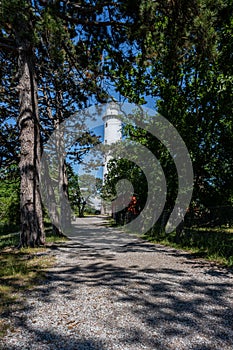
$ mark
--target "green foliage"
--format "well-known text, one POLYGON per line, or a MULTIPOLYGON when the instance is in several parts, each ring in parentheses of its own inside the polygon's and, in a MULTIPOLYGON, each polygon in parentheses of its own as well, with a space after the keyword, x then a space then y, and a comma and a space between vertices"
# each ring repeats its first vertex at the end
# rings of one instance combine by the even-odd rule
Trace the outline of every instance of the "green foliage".
POLYGON ((0 249, 2 249, 6 247, 15 247, 18 245, 19 241, 19 233, 16 232, 18 229, 19 231, 19 227, 14 227, 10 226, 3 225, 5 226, 0 227, 1 230, 0 235, 0 249), (5 233, 10 232, 13 231, 17 233, 11 233, 7 234, 5 233))
POLYGON ((69 200, 71 204, 71 207, 75 214, 79 216, 79 217, 83 217, 85 211, 89 213, 95 213, 95 209, 92 204, 91 199, 94 196, 98 193, 100 193, 101 187, 100 182, 102 185, 102 180, 97 178, 97 180, 94 175, 88 174, 84 174, 79 176, 73 172, 72 168, 70 166, 69 170, 69 174, 68 178, 69 182, 68 189, 69 196, 69 200))
MULTIPOLYGON (((108 164, 108 172, 105 181, 102 193, 103 198, 110 201, 116 198, 117 195, 116 186, 119 181, 126 178, 132 185, 133 191, 136 195, 140 210, 143 209, 149 197, 151 202, 157 198, 152 197, 152 192, 148 193, 149 189, 153 189, 155 192, 158 199, 163 189, 158 184, 163 175, 162 170, 165 175, 167 187, 166 202, 164 210, 171 212, 177 195, 178 179, 176 168, 173 160, 169 152, 163 144, 151 134, 145 130, 131 125, 125 126, 123 131, 125 139, 124 140, 124 148, 126 142, 131 143, 133 142, 142 144, 148 150, 153 154, 153 157, 159 160, 161 167, 160 171, 152 162, 150 163, 146 157, 143 161, 146 174, 155 174, 149 181, 142 169, 136 165, 141 157, 140 153, 138 154, 130 154, 130 160, 120 159, 122 154, 120 144, 118 148, 119 154, 119 159, 112 160, 108 164)), ((165 226, 166 222, 161 221, 160 224, 165 226)), ((150 211, 144 215, 151 216, 150 211)), ((154 207, 152 203, 150 207, 154 207)), ((143 116, 146 120, 146 115, 143 116)))
MULTIPOLYGON (((40 127, 43 141, 45 141, 58 125, 77 110, 95 102, 105 102, 108 98, 109 81, 111 80, 118 91, 130 101, 141 104, 145 103, 145 95, 153 96, 156 109, 175 126, 187 145, 193 162, 195 177, 193 201, 198 205, 228 204, 232 203, 233 193, 232 151, 233 147, 232 103, 233 87, 232 53, 233 47, 233 3, 228 0, 212 0, 142 1, 96 2, 82 1, 77 8, 76 2, 14 0, 10 1, 2 0, 0 10, 1 79, 0 104, 1 133, 0 156, 5 168, 19 162, 19 146, 18 131, 10 125, 9 120, 16 119, 19 110, 17 93, 18 89, 17 54, 23 42, 33 54, 39 92, 40 127)), ((148 134, 144 134, 141 130, 131 129, 127 137, 142 143, 153 152, 162 165, 168 184, 167 208, 172 207, 177 191, 177 177, 174 165, 166 149, 148 134)), ((16 189, 3 183, 0 189, 0 198, 2 205, 0 217, 4 224, 17 222, 17 200, 16 189)), ((111 165, 111 171, 119 180, 125 172, 144 201, 147 190, 143 176, 138 168, 131 163, 122 161, 111 165)), ((114 195, 115 182, 113 176, 109 174, 108 185, 114 195)), ((88 146, 96 141, 87 139, 88 146)), ((75 152, 69 156, 78 158, 75 152)), ((104 195, 108 195, 106 186, 104 195)))
MULTIPOLYGON (((125 31, 122 31, 122 38, 117 31, 111 30, 117 23, 123 28, 128 20, 129 12, 122 3, 113 5, 111 1, 104 4, 100 1, 94 2, 85 1, 78 5, 74 2, 14 0, 10 2, 5 1, 1 2, 0 25, 0 46, 3 51, 1 55, 1 80, 2 86, 0 93, 3 99, 0 105, 1 120, 3 123, 0 154, 6 168, 11 164, 18 164, 21 156, 19 146, 21 137, 27 126, 33 124, 34 114, 30 113, 30 123, 23 122, 20 107, 27 105, 26 110, 39 112, 39 127, 36 131, 42 135, 42 143, 46 141, 53 131, 67 118, 73 115, 77 110, 97 101, 105 102, 109 96, 103 87, 106 72, 103 67, 106 67, 105 57, 108 49, 114 47, 116 56, 120 44, 124 43, 125 31), (22 81, 26 60, 30 71, 29 77, 35 77, 35 81, 32 85, 32 101, 25 101, 25 96, 22 92, 22 81), (14 134, 6 122, 9 118, 12 123, 12 117, 19 120, 15 127, 21 126, 14 134), (20 92, 22 99, 18 105, 19 99, 16 94, 20 92), (13 139, 14 147, 10 144, 13 139)), ((37 227, 36 221, 29 223, 29 218, 37 218, 41 224, 41 212, 38 205, 32 209, 36 211, 36 215, 25 215, 23 227, 37 227)), ((4 200, 4 216, 9 216, 9 203, 4 200)), ((27 153, 24 158, 34 167, 38 163, 38 159, 27 159, 27 153)), ((66 187, 65 174, 63 174, 63 183, 59 182, 59 189, 66 187)), ((33 128, 24 134, 28 135, 33 132, 33 128)), ((36 188, 37 177, 35 175, 34 183, 36 188)), ((30 201, 34 203, 32 191, 30 201)), ((25 172, 21 172, 21 176, 26 177, 25 172)), ((44 232, 42 226, 38 231, 44 232)), ((21 210, 22 216, 25 211, 21 210)), ((34 232, 33 237, 38 233, 34 232)), ((36 146, 32 144, 32 149, 36 146)))
POLYGON ((7 179, 2 179, 0 183, 0 225, 5 225, 5 227, 7 226, 15 229, 19 224, 20 220, 19 205, 19 188, 20 184, 19 182, 19 178, 14 178, 9 179, 5 178, 7 179))
POLYGON ((123 179, 127 179, 132 185, 135 190, 135 193, 140 201, 141 207, 144 207, 147 197, 147 182, 144 174, 140 168, 132 161, 129 161, 125 159, 120 159, 118 160, 113 160, 109 161, 108 166, 108 172, 105 179, 104 185, 102 191, 102 196, 104 200, 109 201, 114 200, 117 194, 116 189, 116 185, 119 181, 123 179))
MULTIPOLYGON (((119 76, 116 88, 133 102, 139 103, 143 94, 147 94, 154 97, 155 108, 174 125, 186 143, 192 159, 195 177, 193 201, 204 206, 230 204, 232 199, 232 152, 233 143, 232 120, 232 69, 233 7, 232 2, 225 0, 211 1, 207 0, 191 1, 180 1, 165 3, 161 1, 155 2, 141 1, 138 14, 138 26, 135 32, 129 28, 128 35, 132 45, 138 45, 133 59, 131 47, 125 54, 126 60, 116 65, 115 74, 119 76)), ((168 154, 164 154, 157 142, 146 135, 148 139, 147 146, 154 151, 166 172, 166 176, 174 194, 174 188, 176 184, 175 172, 168 154)), ((138 142, 143 142, 142 137, 138 137, 138 142)))

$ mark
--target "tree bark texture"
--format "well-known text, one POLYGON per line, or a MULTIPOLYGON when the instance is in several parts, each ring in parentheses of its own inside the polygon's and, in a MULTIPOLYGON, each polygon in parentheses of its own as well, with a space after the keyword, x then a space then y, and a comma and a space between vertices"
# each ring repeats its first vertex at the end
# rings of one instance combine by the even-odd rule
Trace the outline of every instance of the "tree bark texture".
POLYGON ((19 113, 18 124, 20 132, 21 154, 19 163, 21 179, 20 200, 21 222, 21 237, 20 246, 37 246, 45 243, 45 238, 43 224, 42 206, 39 185, 41 150, 38 108, 37 85, 34 69, 34 59, 33 50, 27 40, 21 40, 19 47, 18 69, 19 73, 19 113))
POLYGON ((63 110, 63 95, 58 83, 56 94, 56 109, 57 107, 56 116, 56 120, 54 124, 56 131, 58 137, 56 147, 57 147, 58 165, 58 178, 59 198, 60 216, 61 222, 60 222, 63 233, 68 229, 69 230, 71 226, 71 213, 68 195, 68 183, 66 167, 65 158, 66 153, 65 146, 65 139, 66 135, 65 124, 63 123, 64 119, 63 110))
POLYGON ((61 228, 63 233, 70 229, 71 225, 71 213, 68 195, 68 183, 66 167, 65 158, 65 143, 64 138, 65 136, 64 125, 58 124, 56 128, 57 138, 56 151, 57 149, 58 171, 58 184, 59 200, 60 222, 61 228))
POLYGON ((58 211, 58 207, 55 193, 54 188, 49 170, 48 161, 48 157, 46 153, 44 153, 43 158, 44 156, 43 167, 43 171, 42 175, 41 173, 43 186, 42 185, 43 197, 45 200, 46 208, 48 209, 48 213, 50 217, 52 223, 52 227, 54 235, 59 236, 64 236, 64 235, 61 228, 61 223, 60 216, 58 211))

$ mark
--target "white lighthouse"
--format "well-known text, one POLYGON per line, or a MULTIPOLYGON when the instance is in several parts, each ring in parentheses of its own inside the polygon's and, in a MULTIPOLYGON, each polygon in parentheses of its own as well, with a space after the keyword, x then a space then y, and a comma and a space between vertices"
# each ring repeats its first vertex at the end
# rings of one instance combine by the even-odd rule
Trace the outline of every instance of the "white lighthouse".
MULTIPOLYGON (((106 113, 102 119, 103 119, 104 125, 104 144, 109 145, 111 145, 121 140, 122 138, 122 123, 119 117, 120 111, 119 105, 114 102, 112 102, 108 104, 106 109, 106 113)), ((103 185, 104 183, 106 174, 108 173, 107 165, 110 160, 112 159, 111 152, 110 150, 109 153, 105 155, 103 173, 103 185)), ((110 215, 112 212, 111 205, 102 205, 102 213, 110 215)))
MULTIPOLYGON (((122 123, 120 119, 119 118, 120 109, 118 104, 114 102, 112 102, 108 104, 106 109, 106 113, 103 118, 104 126, 104 142, 106 145, 110 145, 115 143, 121 140, 122 138, 122 123)), ((112 158, 110 152, 109 154, 105 156, 104 165, 103 176, 103 180, 105 179, 104 178, 107 173, 107 164, 111 158, 112 158)))

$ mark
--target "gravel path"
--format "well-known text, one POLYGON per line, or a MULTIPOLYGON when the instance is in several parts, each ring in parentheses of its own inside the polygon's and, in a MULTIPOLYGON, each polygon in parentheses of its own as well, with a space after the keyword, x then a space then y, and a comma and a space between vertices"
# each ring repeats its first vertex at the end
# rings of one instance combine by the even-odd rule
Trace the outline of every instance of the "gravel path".
POLYGON ((188 253, 145 242, 131 235, 127 235, 115 229, 105 227, 102 217, 77 219, 71 241, 52 247, 46 254, 56 255, 56 265, 48 270, 46 280, 34 289, 25 293, 25 307, 20 311, 14 311, 9 319, 13 328, 0 342, 0 349, 45 350, 49 349, 80 350, 125 350, 158 349, 186 350, 190 349, 201 350, 233 350, 233 272, 202 260, 195 260, 188 253))

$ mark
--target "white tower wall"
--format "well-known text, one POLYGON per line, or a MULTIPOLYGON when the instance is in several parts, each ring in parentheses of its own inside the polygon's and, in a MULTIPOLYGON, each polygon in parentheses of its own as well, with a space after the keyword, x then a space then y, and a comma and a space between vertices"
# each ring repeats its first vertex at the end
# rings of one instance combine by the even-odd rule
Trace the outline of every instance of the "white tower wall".
MULTIPOLYGON (((106 145, 110 145, 121 140, 122 138, 122 123, 120 119, 118 119, 118 116, 120 112, 119 107, 116 103, 112 102, 113 103, 109 103, 106 112, 105 116, 103 117, 104 127, 104 142, 106 145)), ((109 154, 105 155, 103 173, 103 184, 106 175, 108 171, 107 166, 108 162, 112 159, 111 152, 110 150, 109 154)), ((106 205, 104 206, 102 205, 101 213, 110 215, 112 214, 112 210, 111 205, 106 205)))
MULTIPOLYGON (((115 103, 109 103, 109 104, 106 110, 106 114, 103 118, 104 124, 104 143, 108 145, 114 144, 116 142, 120 141, 122 138, 122 124, 121 120, 116 117, 119 115, 119 106, 115 103)), ((110 153, 109 155, 106 155, 104 163, 103 178, 104 180, 104 177, 107 173, 107 164, 111 158, 112 158, 110 153)))

